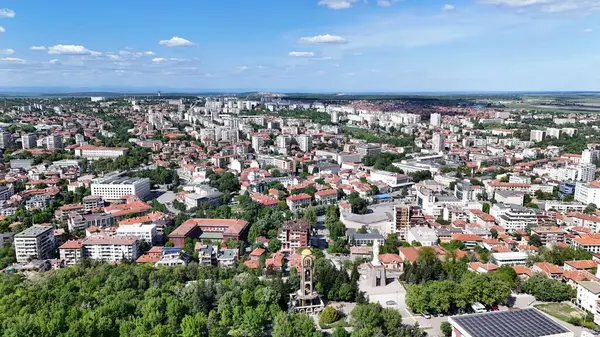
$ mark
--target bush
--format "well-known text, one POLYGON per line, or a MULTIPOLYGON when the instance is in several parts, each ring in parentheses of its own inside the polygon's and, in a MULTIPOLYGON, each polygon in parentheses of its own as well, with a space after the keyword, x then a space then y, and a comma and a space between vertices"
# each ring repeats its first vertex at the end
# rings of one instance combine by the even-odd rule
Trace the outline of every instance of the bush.
POLYGON ((440 328, 441 331, 445 337, 450 337, 452 334, 452 327, 450 323, 446 321, 441 323, 440 328))
POLYGON ((333 323, 340 319, 341 317, 340 313, 334 308, 332 306, 328 306, 320 313, 319 318, 319 325, 323 326, 324 325, 328 325, 333 323))

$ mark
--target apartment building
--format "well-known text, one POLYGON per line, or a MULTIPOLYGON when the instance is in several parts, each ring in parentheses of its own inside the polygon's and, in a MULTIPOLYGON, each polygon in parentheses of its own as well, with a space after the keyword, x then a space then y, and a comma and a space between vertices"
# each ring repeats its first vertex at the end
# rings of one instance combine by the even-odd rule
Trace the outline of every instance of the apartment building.
POLYGON ((16 254, 16 258, 17 262, 22 263, 26 262, 31 259, 47 259, 52 257, 52 253, 54 249, 54 233, 52 227, 34 225, 19 233, 14 236, 14 243, 16 254))
POLYGON ((286 200, 286 202, 289 208, 292 212, 295 212, 302 208, 306 207, 311 205, 312 197, 309 195, 305 193, 300 193, 300 194, 289 196, 286 200))
POLYGON ((22 149, 28 149, 35 148, 37 144, 37 138, 35 134, 25 134, 21 136, 22 144, 22 149))
POLYGON ((63 140, 61 135, 49 135, 46 139, 46 147, 49 149, 61 149, 64 147, 63 144, 63 140))
POLYGON ((13 145, 13 141, 12 136, 10 133, 6 132, 0 132, 0 149, 4 149, 9 148, 13 145))
POLYGON ((554 245, 566 242, 567 234, 563 229, 556 227, 536 227, 531 229, 531 233, 538 235, 543 245, 554 245))
POLYGON ((319 204, 328 204, 332 205, 337 203, 337 199, 338 195, 337 190, 333 189, 327 189, 329 190, 324 190, 316 192, 315 195, 315 201, 319 204))
POLYGON ((106 158, 111 159, 117 158, 124 155, 128 152, 129 148, 117 147, 102 147, 98 146, 84 145, 86 146, 81 146, 74 149, 75 156, 89 159, 94 160, 106 158))
POLYGON ((600 234, 581 234, 579 238, 575 238, 571 240, 571 245, 576 248, 581 248, 586 250, 592 253, 600 253, 600 234))
POLYGON ((134 195, 142 199, 146 197, 150 192, 150 179, 146 178, 131 178, 121 173, 112 173, 103 177, 94 179, 91 185, 91 194, 95 196, 100 196, 105 200, 117 200, 130 195, 134 195))
POLYGON ((59 252, 61 259, 63 259, 67 265, 72 265, 80 262, 84 259, 89 259, 110 262, 118 262, 124 260, 135 260, 139 257, 138 238, 134 237, 104 236, 90 236, 83 240, 79 241, 68 241, 59 247, 59 252))
POLYGON ((89 195, 91 196, 85 196, 83 199, 83 207, 85 211, 92 211, 93 209, 100 208, 104 207, 104 201, 101 196, 93 195, 89 195))
POLYGON ((288 252, 296 252, 299 248, 304 247, 310 247, 310 237, 311 225, 305 220, 291 220, 284 222, 278 233, 278 239, 281 243, 281 250, 288 252))
POLYGON ((299 136, 298 136, 297 140, 299 147, 302 152, 310 152, 312 149, 312 137, 308 135, 301 135, 299 136))
POLYGON ((137 223, 139 224, 123 225, 121 224, 116 231, 116 235, 119 237, 135 237, 144 242, 151 244, 157 241, 158 234, 157 233, 156 225, 152 224, 147 224, 137 223))
POLYGON ((536 226, 538 222, 535 211, 519 205, 498 203, 491 208, 490 213, 496 220, 499 225, 503 227, 508 231, 524 230, 529 226, 536 226))
POLYGON ((575 191, 574 200, 578 201, 586 205, 592 203, 600 205, 600 181, 593 181, 589 183, 581 182, 577 182, 575 187, 575 191))

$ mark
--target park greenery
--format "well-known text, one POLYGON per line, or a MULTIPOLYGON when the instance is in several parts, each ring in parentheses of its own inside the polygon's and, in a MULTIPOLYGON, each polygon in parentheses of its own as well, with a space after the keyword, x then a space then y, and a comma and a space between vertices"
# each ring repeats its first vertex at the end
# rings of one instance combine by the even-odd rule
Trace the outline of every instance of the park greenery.
POLYGON ((560 302, 568 300, 575 297, 577 291, 569 285, 558 280, 548 278, 544 275, 537 274, 523 282, 523 291, 534 296, 538 301, 551 302, 560 302))

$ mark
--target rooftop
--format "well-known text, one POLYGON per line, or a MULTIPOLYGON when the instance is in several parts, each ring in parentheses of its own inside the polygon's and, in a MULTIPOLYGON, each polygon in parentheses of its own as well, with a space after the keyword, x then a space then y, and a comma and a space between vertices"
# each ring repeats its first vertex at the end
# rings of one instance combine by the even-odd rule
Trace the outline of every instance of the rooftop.
POLYGON ((19 233, 14 236, 18 238, 21 237, 36 237, 49 231, 53 231, 52 227, 36 225, 30 227, 19 233))
POLYGON ((472 337, 534 337, 557 336, 560 334, 568 334, 566 336, 573 336, 572 332, 545 315, 535 308, 522 309, 505 311, 499 311, 480 314, 467 315, 450 317, 449 322, 460 331, 462 331, 472 337))

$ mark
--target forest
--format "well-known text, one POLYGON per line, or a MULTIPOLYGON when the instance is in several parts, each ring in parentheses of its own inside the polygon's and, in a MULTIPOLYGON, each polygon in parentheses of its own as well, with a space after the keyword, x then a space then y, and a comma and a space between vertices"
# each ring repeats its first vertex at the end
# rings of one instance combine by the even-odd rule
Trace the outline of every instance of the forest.
MULTIPOLYGON (((40 337, 63 336, 67 337, 104 336, 146 336, 150 337, 235 336, 315 337, 322 336, 309 316, 290 313, 288 309, 288 295, 299 286, 299 277, 294 272, 285 283, 280 277, 263 279, 242 270, 198 266, 195 262, 183 267, 168 268, 124 263, 116 265, 86 262, 84 264, 48 273, 31 280, 16 274, 2 274, 0 282, 0 335, 7 337, 35 336, 40 337)), ((401 318, 398 312, 391 313, 377 305, 365 304, 361 301, 353 311, 349 323, 355 330, 350 334, 344 331, 336 331, 337 336, 422 336, 418 328, 400 325, 401 318)), ((343 281, 349 282, 350 276, 345 272, 345 280, 341 280, 337 270, 331 266, 326 268, 317 267, 316 277, 318 289, 327 297, 341 298, 356 292, 356 284, 345 287, 343 281)))

